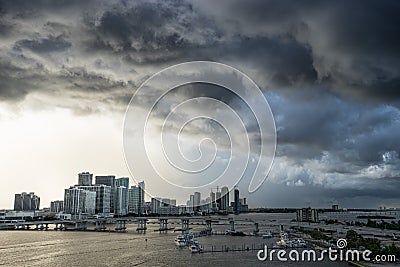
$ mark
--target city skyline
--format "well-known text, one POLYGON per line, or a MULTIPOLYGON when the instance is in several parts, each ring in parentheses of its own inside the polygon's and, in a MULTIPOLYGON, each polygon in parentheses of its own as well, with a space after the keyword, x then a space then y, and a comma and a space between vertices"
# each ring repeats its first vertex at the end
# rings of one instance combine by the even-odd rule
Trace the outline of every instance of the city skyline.
MULTIPOLYGON (((256 193, 248 194, 252 161, 237 186, 247 198, 250 206, 279 207, 330 206, 334 203, 351 208, 399 207, 400 169, 400 94, 400 62, 398 24, 399 1, 316 1, 298 2, 253 0, 250 5, 244 1, 160 1, 0 1, 0 133, 1 162, 0 175, 3 185, 0 190, 0 208, 12 208, 12 196, 19 192, 36 192, 46 206, 53 200, 62 198, 63 190, 76 182, 76 174, 84 170, 101 175, 113 174, 145 181, 153 178, 144 169, 142 177, 133 177, 125 163, 123 140, 124 115, 131 97, 146 79, 165 68, 183 62, 205 60, 226 64, 240 70, 255 82, 267 100, 275 119, 277 143, 275 159, 267 179, 256 193)), ((152 114, 149 136, 154 136, 172 107, 190 98, 206 96, 221 101, 242 115, 252 148, 255 152, 262 141, 254 118, 240 99, 218 86, 194 84, 180 87, 163 98, 152 114)), ((195 160, 199 154, 198 143, 207 135, 224 151, 216 156, 217 167, 208 170, 219 173, 227 161, 229 147, 227 134, 216 124, 205 120, 198 120, 185 127, 183 134, 185 156, 195 160)), ((193 104, 183 115, 195 115, 202 109, 193 104)), ((208 105, 207 110, 227 119, 225 112, 208 105)), ((152 194, 162 195, 164 187, 151 184, 152 194)), ((161 147, 148 145, 157 156, 161 147)), ((238 162, 247 158, 239 148, 238 162)), ((204 153, 213 145, 204 141, 204 153)), ((239 127, 232 127, 236 136, 240 136, 239 127)), ((178 181, 183 177, 170 175, 178 181)), ((168 194, 178 195, 178 190, 168 194)), ((171 130, 176 130, 171 122, 171 130)))
MULTIPOLYGON (((59 202, 64 202, 66 194, 76 194, 74 190, 85 190, 94 191, 98 193, 100 188, 106 186, 111 188, 108 194, 110 195, 110 206, 108 209, 107 213, 112 212, 113 208, 112 205, 117 202, 113 198, 117 199, 117 196, 111 197, 113 189, 118 189, 119 187, 123 187, 128 190, 134 190, 138 188, 143 189, 144 195, 138 197, 150 204, 153 199, 168 200, 174 200, 174 205, 177 206, 199 207, 206 204, 218 203, 225 211, 230 204, 229 189, 227 186, 223 186, 214 188, 210 188, 210 196, 202 197, 200 192, 195 192, 189 196, 189 201, 181 201, 181 203, 177 203, 173 196, 163 195, 162 197, 158 196, 152 196, 146 193, 144 180, 142 181, 130 186, 130 177, 120 177, 118 178, 114 175, 94 175, 93 173, 86 171, 82 172, 78 173, 77 183, 69 186, 69 188, 64 189, 64 198, 56 199, 51 200, 49 206, 44 205, 44 208, 48 208, 52 209, 53 205, 58 205, 55 209, 59 209, 59 202), (93 189, 98 187, 99 189, 93 189), (191 200, 194 203, 190 203, 191 200)), ((23 210, 23 204, 17 204, 17 195, 21 198, 21 203, 23 203, 23 196, 26 195, 26 196, 38 198, 38 202, 40 203, 40 197, 36 196, 34 192, 27 193, 23 192, 22 194, 15 194, 14 205, 14 210, 19 211, 23 210), (16 208, 17 206, 22 208, 16 208)), ((134 210, 127 210, 126 213, 137 213, 141 211, 137 208, 134 210)), ((130 193, 127 191, 126 201, 128 206, 128 197, 130 200, 130 193)), ((105 213, 98 211, 96 208, 96 213, 105 213)), ((114 213, 118 214, 115 207, 114 213)), ((26 209, 29 210, 38 210, 36 208, 34 209, 26 209)), ((238 191, 236 188, 231 191, 238 191)), ((38 203, 36 207, 40 207, 38 203)), ((117 191, 114 192, 118 195, 117 191)))

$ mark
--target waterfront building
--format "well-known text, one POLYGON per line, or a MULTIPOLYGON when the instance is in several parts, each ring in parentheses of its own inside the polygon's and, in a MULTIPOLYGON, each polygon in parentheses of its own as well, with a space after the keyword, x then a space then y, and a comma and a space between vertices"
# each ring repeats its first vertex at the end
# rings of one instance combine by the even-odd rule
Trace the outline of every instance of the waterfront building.
POLYGON ((160 209, 162 201, 161 202, 161 198, 157 197, 153 197, 152 199, 151 197, 151 213, 155 214, 159 214, 160 209))
MULTIPOLYGON (((122 207, 118 207, 118 209, 117 213, 120 213, 121 208, 124 210, 126 210, 126 215, 129 211, 129 198, 128 194, 129 184, 129 177, 120 177, 122 178, 117 178, 115 181, 115 186, 118 187, 120 186, 125 187, 125 190, 123 190, 123 194, 125 195, 121 196, 125 199, 125 203, 123 209, 122 207)), ((121 203, 120 202, 120 198, 119 200, 117 197, 116 202, 120 203, 120 204, 117 205, 124 205, 121 203)))
POLYGON ((110 202, 110 213, 114 213, 115 211, 115 183, 115 176, 113 175, 105 175, 101 176, 97 176, 95 177, 96 181, 96 185, 106 185, 111 187, 110 202))
POLYGON ((234 190, 234 203, 233 208, 235 214, 240 213, 240 206, 239 191, 236 187, 234 190))
POLYGON ((217 190, 219 189, 217 187, 216 198, 216 211, 220 210, 221 204, 221 192, 217 190))
POLYGON ((138 205, 139 209, 139 214, 144 214, 145 212, 145 185, 144 181, 138 183, 139 193, 139 201, 138 205))
POLYGON ((129 187, 129 177, 123 177, 115 179, 115 186, 123 186, 128 189, 129 187))
POLYGON ((244 199, 240 199, 239 204, 240 202, 239 208, 240 206, 240 212, 248 212, 248 207, 246 198, 242 198, 244 199))
POLYGON ((199 211, 200 210, 201 198, 201 193, 199 192, 194 192, 193 205, 195 211, 199 211))
POLYGON ((96 199, 95 210, 96 214, 97 214, 103 217, 107 217, 110 215, 111 209, 111 203, 110 198, 111 200, 111 194, 112 190, 111 186, 100 184, 101 185, 83 186, 76 186, 76 188, 78 188, 94 192, 96 192, 96 199))
POLYGON ((298 209, 296 213, 297 221, 300 222, 319 222, 318 215, 318 211, 315 209, 311 209, 313 208, 310 207, 306 208, 298 209))
POLYGON ((41 211, 18 211, 12 210, 14 211, 8 211, 0 212, 0 219, 3 220, 25 220, 28 218, 32 219, 37 218, 43 215, 43 212, 41 211))
POLYGON ((132 186, 128 191, 128 207, 129 213, 142 214, 145 212, 145 200, 144 196, 145 194, 144 189, 145 191, 145 186, 144 182, 140 182, 137 186, 132 186))
POLYGON ((32 211, 39 210, 40 206, 40 197, 39 197, 33 192, 28 193, 24 192, 23 192, 19 194, 15 194, 14 205, 14 210, 17 211, 32 211))
POLYGON ((65 208, 64 206, 65 213, 75 215, 79 215, 84 214, 91 215, 95 214, 96 200, 96 192, 94 192, 76 187, 72 187, 65 190, 64 198, 64 202, 65 208))
POLYGON ((176 205, 176 199, 163 198, 157 197, 155 197, 151 199, 152 212, 153 214, 166 215, 177 215, 181 214, 179 209, 176 205))
POLYGON ((64 201, 60 200, 55 200, 57 201, 51 201, 50 206, 50 212, 57 213, 63 212, 64 210, 64 201))
POLYGON ((82 172, 78 174, 78 185, 83 186, 91 186, 92 184, 93 174, 92 174, 88 172, 82 172))
POLYGON ((136 186, 132 186, 128 191, 128 212, 131 213, 138 214, 139 212, 139 188, 136 186))
POLYGON ((188 213, 187 208, 187 206, 185 205, 179 205, 178 208, 178 213, 179 215, 186 214, 188 213))
POLYGON ((128 189, 124 186, 116 186, 115 189, 115 214, 121 216, 123 216, 127 214, 128 212, 127 203, 128 193, 128 189))
POLYGON ((190 214, 194 213, 194 195, 190 195, 189 198, 189 200, 187 202, 187 207, 188 209, 187 208, 188 213, 192 213, 190 214))
POLYGON ((221 203, 220 210, 224 212, 228 212, 229 208, 229 191, 228 187, 225 186, 221 188, 221 203))
POLYGON ((211 190, 209 200, 210 200, 209 205, 209 207, 207 209, 208 212, 215 211, 216 211, 216 195, 213 191, 211 188, 211 190))
POLYGON ((151 212, 151 201, 147 201, 146 203, 145 201, 144 213, 146 214, 150 214, 151 212))
POLYGON ((339 209, 339 205, 338 204, 334 204, 333 206, 332 204, 332 210, 334 211, 338 211, 339 209))

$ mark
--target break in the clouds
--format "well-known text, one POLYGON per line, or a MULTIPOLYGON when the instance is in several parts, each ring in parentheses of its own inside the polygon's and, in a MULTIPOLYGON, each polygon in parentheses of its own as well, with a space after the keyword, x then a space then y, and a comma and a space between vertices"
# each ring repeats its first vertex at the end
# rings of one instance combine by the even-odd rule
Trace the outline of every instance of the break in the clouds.
MULTIPOLYGON (((0 1, 0 103, 17 109, 24 106, 50 110, 57 107, 72 110, 77 117, 116 111, 122 116, 128 102, 138 86, 149 76, 170 65, 191 60, 211 60, 229 64, 249 75, 261 88, 269 101, 276 120, 278 143, 276 160, 271 171, 269 182, 256 193, 257 205, 279 205, 279 195, 270 194, 272 188, 277 187, 291 200, 285 205, 296 205, 311 194, 316 202, 324 198, 352 205, 351 199, 362 200, 364 205, 371 206, 383 203, 394 205, 400 202, 396 194, 400 187, 400 60, 399 1, 255 1, 143 1, 19 1, 0 1)), ((239 108, 241 104, 233 97, 217 89, 209 94, 239 108)), ((188 90, 179 93, 185 98, 202 94, 188 90)), ((257 130, 251 123, 246 125, 255 134, 257 130)))

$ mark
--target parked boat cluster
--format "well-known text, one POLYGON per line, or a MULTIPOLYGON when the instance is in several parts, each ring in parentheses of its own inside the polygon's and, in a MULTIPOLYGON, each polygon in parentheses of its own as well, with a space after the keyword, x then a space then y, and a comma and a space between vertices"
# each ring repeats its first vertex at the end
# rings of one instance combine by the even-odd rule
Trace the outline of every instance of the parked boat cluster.
POLYGON ((276 244, 272 247, 275 248, 282 248, 280 249, 289 248, 304 248, 308 245, 306 243, 303 239, 299 238, 295 239, 290 239, 288 238, 288 234, 282 231, 280 234, 280 240, 276 242, 276 244))
POLYGON ((199 243, 195 236, 192 232, 188 232, 190 233, 182 234, 178 235, 175 239, 175 243, 179 248, 183 248, 188 247, 188 248, 191 252, 192 253, 199 253, 203 252, 203 248, 199 243))

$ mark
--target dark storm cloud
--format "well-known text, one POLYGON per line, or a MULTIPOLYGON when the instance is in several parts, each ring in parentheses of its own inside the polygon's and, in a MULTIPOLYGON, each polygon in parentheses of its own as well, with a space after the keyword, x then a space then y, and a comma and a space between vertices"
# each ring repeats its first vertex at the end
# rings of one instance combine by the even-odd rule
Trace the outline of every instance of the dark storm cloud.
POLYGON ((294 3, 287 1, 229 1, 207 2, 195 2, 199 8, 207 12, 219 22, 218 26, 233 34, 239 32, 243 35, 252 38, 259 36, 266 36, 276 39, 294 38, 300 44, 312 50, 313 66, 318 73, 319 79, 329 81, 335 90, 343 96, 354 98, 365 97, 372 101, 387 101, 399 99, 399 90, 394 90, 399 87, 400 57, 399 49, 400 45, 399 18, 397 14, 400 8, 400 3, 396 1, 335 1, 310 1, 294 3))
MULTIPOLYGON (((390 206, 399 206, 398 191, 399 186, 400 188, 399 177, 380 180, 364 179, 359 183, 368 185, 363 187, 329 189, 321 186, 294 186, 288 187, 284 185, 267 182, 263 185, 263 189, 250 196, 249 200, 249 204, 258 206, 257 203, 268 203, 268 207, 297 207, 316 206, 329 208, 333 204, 338 203, 342 207, 359 208, 383 206, 385 202, 390 206)), ((240 188, 242 192, 246 190, 246 187, 240 188)))
POLYGON ((215 25, 212 21, 208 21, 205 17, 193 10, 191 5, 185 1, 161 1, 157 2, 149 1, 136 1, 123 8, 119 6, 105 12, 99 16, 95 15, 86 15, 84 20, 86 25, 94 36, 87 44, 98 49, 111 50, 120 54, 130 63, 139 64, 155 64, 166 61, 181 60, 188 57, 188 53, 194 52, 198 49, 215 45, 219 38, 217 29, 215 25))
POLYGON ((49 37, 43 38, 35 40, 21 40, 16 42, 15 47, 18 50, 22 48, 27 48, 33 51, 33 52, 42 53, 48 53, 53 52, 62 51, 71 47, 71 43, 70 43, 65 40, 60 36, 56 37, 51 36, 49 37))
POLYGON ((274 96, 268 99, 276 115, 276 120, 278 140, 278 155, 289 155, 300 160, 318 158, 322 156, 323 151, 334 151, 340 156, 341 160, 338 164, 350 162, 358 166, 367 166, 371 164, 376 164, 382 161, 382 156, 385 152, 393 150, 400 154, 400 142, 396 135, 400 130, 400 110, 396 107, 384 105, 372 107, 366 104, 348 102, 328 93, 319 94, 305 102, 274 96))
POLYGON ((112 109, 124 110, 129 101, 136 86, 130 82, 119 81, 101 74, 91 72, 84 68, 63 68, 59 71, 55 72, 48 71, 44 66, 37 63, 31 64, 16 64, 11 61, 0 61, 0 100, 15 101, 23 100, 29 94, 35 92, 40 92, 48 95, 52 97, 56 97, 60 95, 72 99, 90 99, 92 107, 88 106, 84 107, 72 103, 68 104, 70 100, 65 100, 61 106, 66 107, 71 104, 73 108, 78 108, 78 113, 83 114, 82 110, 93 111, 100 111, 96 108, 96 102, 108 105, 112 109))
POLYGON ((17 101, 23 99, 29 92, 40 89, 38 85, 35 81, 39 81, 45 77, 47 73, 40 64, 34 64, 33 66, 25 67, 18 66, 9 61, 4 60, 0 60, 0 100, 13 101, 17 101))

